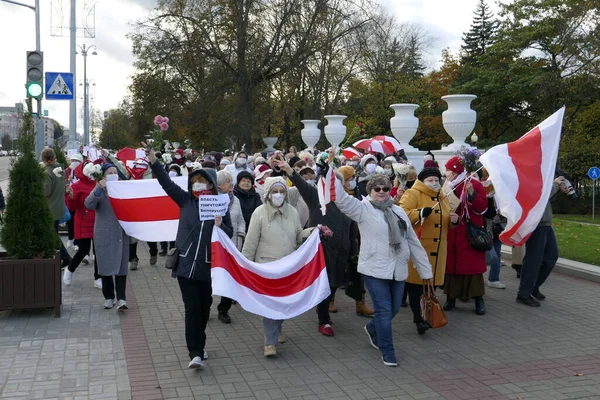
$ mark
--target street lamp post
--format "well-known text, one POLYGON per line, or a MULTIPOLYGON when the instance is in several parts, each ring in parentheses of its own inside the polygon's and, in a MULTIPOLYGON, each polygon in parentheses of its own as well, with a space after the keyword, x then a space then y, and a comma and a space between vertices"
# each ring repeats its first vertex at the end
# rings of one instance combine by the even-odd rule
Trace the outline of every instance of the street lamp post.
POLYGON ((97 47, 94 45, 86 47, 84 43, 83 46, 78 46, 82 55, 84 59, 84 122, 84 146, 89 145, 89 91, 87 77, 87 58, 89 50, 93 50, 92 55, 97 55, 97 47))
MULTIPOLYGON (((42 115, 42 102, 41 97, 37 101, 37 110, 36 133, 36 140, 35 145, 36 156, 40 156, 44 143, 44 121, 42 115)), ((0 1, 19 6, 29 8, 35 12, 36 45, 36 51, 41 51, 40 26, 40 0, 35 0, 35 7, 12 0, 0 0, 0 1)))

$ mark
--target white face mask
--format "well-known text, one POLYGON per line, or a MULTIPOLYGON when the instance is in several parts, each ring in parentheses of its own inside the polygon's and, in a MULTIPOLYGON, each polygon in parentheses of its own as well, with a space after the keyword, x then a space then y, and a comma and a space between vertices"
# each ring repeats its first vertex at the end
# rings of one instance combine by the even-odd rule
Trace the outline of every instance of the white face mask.
POLYGON ((176 177, 177 175, 178 174, 174 171, 170 171, 169 174, 170 177, 176 177))
POLYGON ((238 164, 242 165, 246 165, 247 161, 247 159, 245 158, 239 158, 236 160, 238 164))
POLYGON ((355 189, 357 184, 355 179, 354 179, 350 181, 349 182, 349 188, 350 190, 354 190, 355 189))
POLYGON ((275 193, 270 195, 270 199, 274 207, 279 207, 283 204, 285 197, 285 195, 281 193, 275 193))
POLYGON ((177 154, 176 156, 175 154, 175 159, 179 160, 180 159, 182 158, 181 155, 177 154))
POLYGON ((312 186, 316 186, 315 180, 313 179, 309 179, 305 181, 312 186))
POLYGON ((116 174, 110 174, 105 177, 107 182, 118 181, 118 175, 116 174))
POLYGON ((191 168, 192 162, 191 161, 187 161, 185 164, 187 165, 185 166, 189 168, 190 166, 191 168))
POLYGON ((441 189, 441 185, 438 183, 425 183, 427 186, 436 191, 439 191, 441 189))
POLYGON ((72 170, 73 169, 74 169, 82 163, 78 161, 72 161, 70 165, 72 170))
POLYGON ((207 184, 205 183, 195 182, 197 183, 193 183, 192 187, 192 191, 199 192, 199 191, 203 191, 207 189, 207 184))
POLYGON ((365 170, 370 174, 374 173, 376 171, 377 165, 375 163, 371 163, 366 165, 365 170))

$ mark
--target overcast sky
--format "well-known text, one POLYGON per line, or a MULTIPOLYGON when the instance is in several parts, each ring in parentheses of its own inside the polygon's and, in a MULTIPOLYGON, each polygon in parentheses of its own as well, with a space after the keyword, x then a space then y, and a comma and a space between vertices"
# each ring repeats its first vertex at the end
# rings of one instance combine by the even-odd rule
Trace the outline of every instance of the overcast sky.
MULTIPOLYGON (((156 0, 99 0, 96 6, 96 37, 92 39, 78 38, 77 44, 97 45, 98 56, 88 56, 87 67, 88 80, 92 83, 93 105, 97 110, 104 111, 116 106, 125 96, 133 69, 132 64, 131 45, 126 35, 131 29, 131 23, 145 15, 149 8, 156 6, 156 0)), ((460 49, 462 33, 469 29, 477 0, 381 0, 385 8, 400 20, 422 25, 434 41, 427 54, 428 67, 437 68, 442 49, 449 47, 453 50, 460 49)), ((35 35, 34 12, 26 8, 4 3, 0 1, 0 98, 0 106, 11 106, 25 97, 25 51, 35 49, 35 35)), ((44 71, 69 72, 69 37, 51 37, 51 25, 61 25, 57 18, 51 18, 51 3, 63 6, 65 15, 64 25, 68 25, 70 0, 41 0, 41 46, 44 53, 44 71)), ((69 102, 59 101, 44 101, 43 108, 49 111, 49 116, 69 127, 69 102)), ((78 85, 83 81, 83 57, 77 56, 78 85)), ((81 89, 78 102, 78 116, 83 103, 81 89)), ((27 4, 34 4, 34 0, 18 0, 27 4)), ((83 123, 78 117, 79 133, 83 123)))

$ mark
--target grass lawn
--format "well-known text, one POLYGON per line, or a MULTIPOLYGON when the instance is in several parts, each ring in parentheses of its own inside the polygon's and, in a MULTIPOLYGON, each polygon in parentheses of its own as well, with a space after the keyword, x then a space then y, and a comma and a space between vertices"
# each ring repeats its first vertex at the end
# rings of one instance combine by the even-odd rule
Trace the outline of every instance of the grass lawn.
POLYGON ((555 215, 553 225, 556 235, 559 248, 560 257, 596 265, 600 267, 600 222, 597 226, 581 224, 577 222, 569 220, 565 218, 581 218, 582 222, 592 222, 590 215, 586 221, 580 216, 555 215))
POLYGON ((592 219, 591 215, 581 215, 559 214, 554 214, 553 219, 556 221, 560 220, 563 221, 569 221, 582 222, 596 224, 600 225, 600 215, 595 215, 595 219, 592 219))

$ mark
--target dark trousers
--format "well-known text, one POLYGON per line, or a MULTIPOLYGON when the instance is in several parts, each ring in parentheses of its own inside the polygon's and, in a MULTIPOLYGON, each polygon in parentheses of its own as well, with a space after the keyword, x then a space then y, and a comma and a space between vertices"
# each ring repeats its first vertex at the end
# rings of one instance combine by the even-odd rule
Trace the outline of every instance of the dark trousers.
MULTIPOLYGON (((68 268, 69 272, 74 272, 78 267, 83 259, 88 255, 92 246, 92 241, 91 237, 86 239, 76 239, 75 244, 79 247, 68 268)), ((100 278, 99 274, 98 276, 97 261, 95 257, 94 257, 94 279, 96 280, 100 278)), ((95 256, 95 245, 94 247, 94 254, 95 256)))
POLYGON ((185 314, 185 337, 190 359, 192 359, 197 356, 203 358, 206 341, 206 336, 205 331, 209 316, 212 302, 212 288, 210 282, 206 282, 178 277, 178 281, 184 304, 185 314))
MULTIPOLYGON (((137 251, 138 240, 134 243, 130 243, 129 261, 138 260, 137 251)), ((158 253, 158 249, 157 242, 147 242, 149 249, 150 256, 156 256, 158 253)))
POLYGON ((60 255, 61 261, 65 261, 66 260, 70 261, 72 259, 71 258, 62 241, 58 232, 59 221, 55 219, 54 223, 54 227, 57 234, 61 243, 60 251, 60 255))
POLYGON ((104 297, 106 300, 115 298, 115 284, 116 286, 116 296, 117 300, 126 300, 126 284, 127 278, 126 274, 121 276, 114 276, 114 282, 113 280, 113 276, 102 276, 102 290, 104 297))
POLYGON ((224 313, 228 313, 228 312, 232 306, 233 301, 232 299, 227 297, 221 296, 221 299, 219 304, 217 307, 218 311, 224 313))
POLYGON ((74 240, 74 227, 75 215, 76 211, 70 211, 71 215, 71 217, 66 223, 66 224, 68 231, 68 239, 70 240, 74 240))
POLYGON ((416 323, 423 321, 421 314, 420 305, 420 298, 423 293, 423 289, 421 284, 405 283, 405 293, 407 293, 411 310, 413 314, 413 322, 416 323))
POLYGON ((165 252, 174 247, 175 247, 175 242, 173 241, 171 242, 160 242, 161 248, 161 250, 165 252))
POLYGON ((329 307, 331 300, 335 294, 337 288, 330 287, 331 294, 325 299, 317 305, 317 310, 319 325, 325 324, 329 324, 330 318, 329 307))
POLYGON ((520 284, 518 292, 518 297, 528 297, 545 282, 555 265, 558 259, 558 247, 554 231, 551 226, 538 226, 534 231, 526 243, 526 249, 521 270, 520 284))

